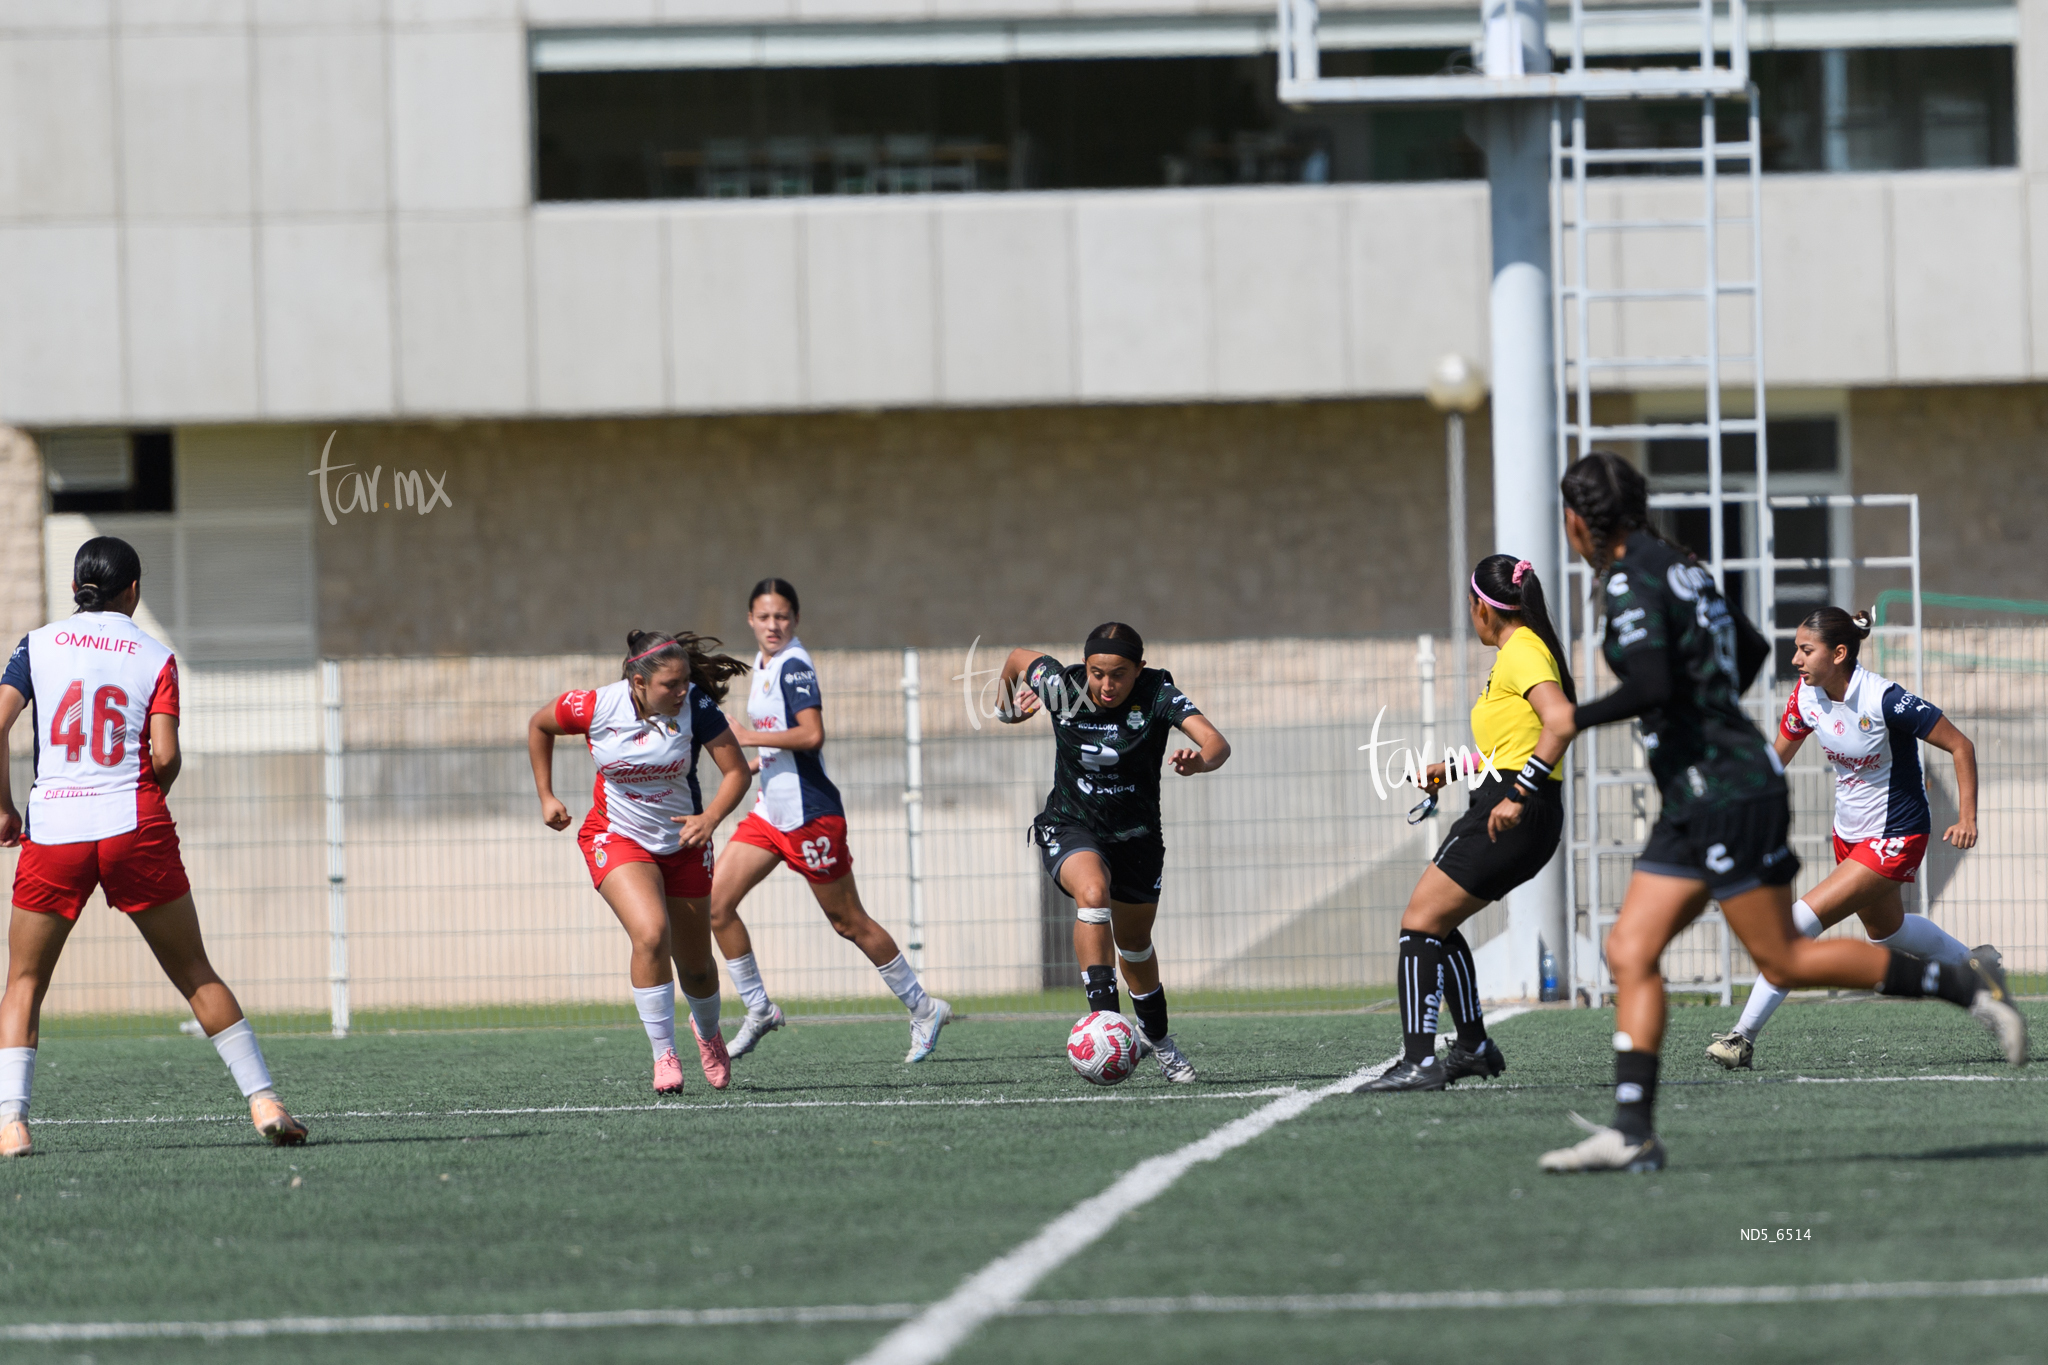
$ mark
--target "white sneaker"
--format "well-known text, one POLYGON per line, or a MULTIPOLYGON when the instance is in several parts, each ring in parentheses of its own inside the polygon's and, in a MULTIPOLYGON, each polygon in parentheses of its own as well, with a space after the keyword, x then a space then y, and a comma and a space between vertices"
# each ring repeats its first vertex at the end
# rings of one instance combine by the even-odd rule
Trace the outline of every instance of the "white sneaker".
POLYGON ((1570 1118, 1590 1135, 1573 1146, 1550 1151, 1540 1158, 1539 1165, 1544 1171, 1555 1173, 1610 1171, 1641 1173, 1663 1170, 1667 1153, 1654 1134, 1640 1143, 1632 1141, 1616 1129, 1592 1123, 1571 1112, 1570 1118))
POLYGON ((1191 1083, 1197 1080, 1196 1071, 1191 1061, 1178 1047, 1173 1037, 1169 1034, 1156 1041, 1145 1040, 1141 1053, 1148 1050, 1158 1056, 1163 1074, 1170 1083, 1191 1083))
POLYGON ((751 1052, 768 1033, 783 1028, 786 1023, 785 1015, 779 1006, 771 1002, 766 1012, 757 1014, 750 1011, 728 1045, 728 1055, 734 1061, 751 1052))
POLYGON ((905 1058, 905 1063, 915 1063, 926 1060, 935 1050, 940 1030, 953 1019, 949 1002, 934 996, 928 996, 929 1009, 922 1018, 913 1015, 910 1022, 910 1048, 905 1058))

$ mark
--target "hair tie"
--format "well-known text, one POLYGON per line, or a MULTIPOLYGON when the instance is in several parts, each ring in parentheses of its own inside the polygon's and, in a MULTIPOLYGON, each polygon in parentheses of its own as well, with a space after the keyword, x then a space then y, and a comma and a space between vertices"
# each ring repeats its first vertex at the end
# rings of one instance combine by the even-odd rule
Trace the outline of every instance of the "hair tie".
POLYGON ((1518 560, 1512 572, 1511 582, 1518 587, 1521 583, 1524 575, 1533 567, 1529 560, 1518 560))
POLYGON ((657 646, 642 653, 631 657, 626 662, 627 666, 670 648, 678 645, 678 641, 670 639, 657 646))
POLYGON ((1478 585, 1475 572, 1470 579, 1471 591, 1481 601, 1501 612, 1511 614, 1517 613, 1522 609, 1518 606, 1510 605, 1496 600, 1487 595, 1478 585))

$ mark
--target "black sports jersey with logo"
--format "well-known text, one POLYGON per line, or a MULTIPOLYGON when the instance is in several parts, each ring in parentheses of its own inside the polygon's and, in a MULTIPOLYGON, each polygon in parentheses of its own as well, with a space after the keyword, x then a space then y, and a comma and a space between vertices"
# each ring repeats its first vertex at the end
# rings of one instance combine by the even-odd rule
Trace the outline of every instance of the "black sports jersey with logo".
POLYGON ((1098 708, 1087 693, 1085 665, 1063 666, 1049 655, 1037 658, 1024 670, 1023 679, 1051 717, 1056 740, 1055 774, 1040 819, 1081 826, 1102 839, 1120 841, 1159 833, 1159 795, 1163 757, 1175 726, 1200 713, 1163 670, 1143 668, 1129 697, 1114 708, 1098 708))
POLYGON ((1614 561, 1602 577, 1607 614, 1603 655, 1618 677, 1628 679, 1632 663, 1658 652, 1669 670, 1670 699, 1639 717, 1651 773, 1658 783, 1667 819, 1786 789, 1785 780, 1767 741, 1739 704, 1741 692, 1769 652, 1761 634, 1726 603, 1706 570, 1657 537, 1640 530, 1627 538, 1625 556, 1614 561))

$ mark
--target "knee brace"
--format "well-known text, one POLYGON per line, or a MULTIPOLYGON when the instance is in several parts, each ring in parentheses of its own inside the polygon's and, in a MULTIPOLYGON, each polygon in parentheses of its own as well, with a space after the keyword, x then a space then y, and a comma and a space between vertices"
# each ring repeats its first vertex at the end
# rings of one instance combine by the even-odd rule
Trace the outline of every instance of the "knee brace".
POLYGON ((1149 944, 1141 950, 1127 950, 1120 945, 1116 946, 1117 955, 1124 961, 1128 963, 1138 963, 1150 960, 1155 954, 1155 945, 1149 944))
POLYGON ((1111 922, 1111 910, 1108 906, 1094 907, 1077 905, 1076 915, 1080 922, 1090 924, 1107 924, 1111 922))

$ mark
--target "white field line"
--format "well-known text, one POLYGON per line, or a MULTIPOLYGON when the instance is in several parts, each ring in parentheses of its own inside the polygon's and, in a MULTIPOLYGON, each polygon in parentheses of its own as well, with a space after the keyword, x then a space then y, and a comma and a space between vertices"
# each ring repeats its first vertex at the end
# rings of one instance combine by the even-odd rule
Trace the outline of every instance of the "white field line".
MULTIPOLYGON (((1751 1306, 1771 1304, 2048 1296, 2048 1277, 2006 1280, 1874 1282, 1792 1285, 1530 1290, 1267 1296, 1208 1296, 1019 1302, 1000 1314, 1006 1317, 1163 1316, 1190 1314, 1320 1314, 1495 1309, 1500 1310, 1602 1307, 1751 1306)), ((180 1338, 210 1339, 405 1333, 564 1330, 678 1326, 695 1327, 901 1322, 920 1311, 914 1304, 709 1309, 668 1309, 517 1314, 291 1317, 213 1321, 159 1321, 0 1324, 0 1341, 70 1342, 180 1338)))
MULTIPOLYGON (((1376 1077, 1400 1060, 1399 1054, 1314 1091, 1293 1091, 1179 1149, 1138 1163, 1104 1191, 1070 1208, 1020 1246, 982 1268, 943 1299, 893 1331, 855 1360, 854 1365, 937 1365, 988 1320, 1012 1311, 1047 1275, 1102 1237, 1122 1216, 1160 1196, 1193 1166, 1215 1160, 1303 1113, 1324 1098, 1353 1090, 1358 1084, 1376 1077)), ((1526 1011, 1508 1007, 1486 1017, 1495 1024, 1526 1011)))
MULTIPOLYGON (((878 1100, 738 1101, 703 1104, 674 1103, 609 1106, 549 1106, 406 1111, 337 1111, 300 1114, 306 1120, 353 1119, 387 1119, 641 1113, 646 1112, 698 1113, 740 1109, 987 1107, 1045 1104, 1132 1103, 1261 1098, 1293 1093, 1293 1087, 1275 1086, 1255 1089, 1205 1092, 1112 1093, 1065 1096, 878 1100)), ((246 1122, 246 1115, 200 1115, 196 1116, 156 1116, 34 1120, 34 1126, 161 1125, 246 1122)))

